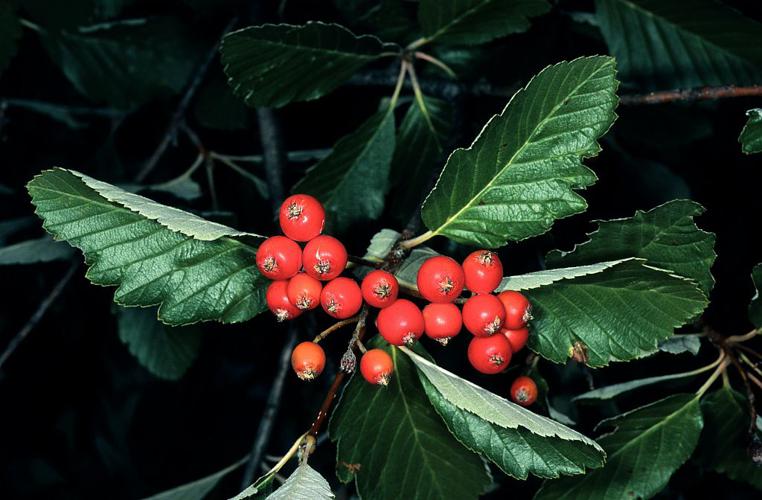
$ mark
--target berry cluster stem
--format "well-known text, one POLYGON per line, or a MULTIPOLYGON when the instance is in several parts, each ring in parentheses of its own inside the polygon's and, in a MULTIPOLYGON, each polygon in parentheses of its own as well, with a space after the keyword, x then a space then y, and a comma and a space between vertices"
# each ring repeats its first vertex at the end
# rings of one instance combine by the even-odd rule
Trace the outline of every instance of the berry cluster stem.
POLYGON ((337 322, 331 326, 327 328, 318 334, 313 340, 313 342, 318 343, 325 338, 331 333, 345 326, 351 324, 356 323, 360 320, 360 315, 356 315, 356 316, 343 320, 337 322))

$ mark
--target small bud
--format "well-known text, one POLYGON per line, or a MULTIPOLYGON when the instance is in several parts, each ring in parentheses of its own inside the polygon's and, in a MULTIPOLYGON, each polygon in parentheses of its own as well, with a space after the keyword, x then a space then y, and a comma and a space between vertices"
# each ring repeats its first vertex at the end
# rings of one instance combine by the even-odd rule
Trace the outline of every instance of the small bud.
POLYGON ((356 356, 350 347, 343 355, 340 361, 340 369, 346 373, 352 373, 356 370, 357 360, 356 356))

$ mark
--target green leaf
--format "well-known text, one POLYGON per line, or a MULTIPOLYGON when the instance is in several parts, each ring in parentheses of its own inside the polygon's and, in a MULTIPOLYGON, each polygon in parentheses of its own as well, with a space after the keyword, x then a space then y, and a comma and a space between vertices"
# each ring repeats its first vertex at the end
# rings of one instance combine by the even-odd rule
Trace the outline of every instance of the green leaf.
POLYGON ((0 221, 0 243, 4 243, 6 238, 26 228, 33 226, 36 220, 33 216, 24 216, 26 217, 21 217, 0 221))
POLYGON ((22 28, 16 15, 14 6, 9 2, 2 2, 0 5, 0 75, 6 69, 16 52, 18 39, 21 37, 22 28))
MULTIPOLYGON (((344 483, 355 479, 359 494, 365 500, 397 498, 462 499, 476 499, 490 482, 490 478, 481 459, 461 445, 450 433, 426 397, 411 360, 394 347, 384 346, 392 357, 396 368, 388 388, 370 385, 358 375, 354 376, 343 392, 341 400, 330 421, 329 434, 337 444, 337 474, 344 483)), ((384 344, 376 338, 371 342, 376 348, 384 344)))
POLYGON ((623 79, 649 89, 737 84, 757 84, 762 73, 762 25, 730 8, 712 0, 596 0, 597 16, 601 30, 611 53, 617 58, 623 79))
POLYGON ((64 243, 57 242, 49 236, 41 237, 43 238, 23 241, 15 244, 0 248, 0 266, 5 265, 15 265, 32 264, 56 261, 61 260, 67 260, 73 256, 74 252, 72 248, 64 243))
POLYGON ((331 91, 348 79, 361 67, 377 59, 385 52, 394 51, 396 47, 384 44, 376 37, 367 35, 357 36, 341 25, 310 22, 301 26, 283 24, 254 26, 236 31, 224 36, 221 47, 222 62, 230 84, 235 94, 252 107, 264 106, 279 107, 291 102, 317 99, 331 91))
POLYGON ((588 234, 589 240, 576 246, 571 252, 553 251, 546 256, 547 267, 565 267, 591 264, 596 262, 637 257, 645 259, 649 265, 670 271, 693 280, 699 284, 703 292, 708 295, 714 284, 710 269, 716 257, 714 249, 715 235, 697 228, 693 218, 705 212, 699 203, 687 200, 673 200, 646 212, 638 211, 630 218, 600 221, 597 231, 588 234))
POLYGON ((544 0, 421 0, 418 15, 426 40, 444 43, 466 45, 479 44, 514 33, 526 31, 530 26, 529 19, 547 12, 551 6, 544 0))
POLYGON ((248 455, 231 465, 221 470, 199 479, 159 493, 146 498, 143 500, 200 500, 206 497, 219 483, 222 479, 248 461, 248 455))
POLYGON ((529 473, 546 478, 554 478, 564 474, 582 474, 585 469, 602 466, 605 455, 602 449, 592 440, 554 421, 525 409, 498 396, 437 366, 407 349, 402 348, 415 364, 427 396, 456 438, 468 448, 483 455, 497 465, 507 474, 520 479, 526 479, 529 473))
POLYGON ((394 274, 398 280, 400 285, 406 288, 417 290, 417 274, 419 269, 428 258, 439 255, 437 252, 427 247, 416 247, 402 263, 394 274))
POLYGON ((276 473, 269 472, 261 477, 256 480, 256 481, 234 497, 228 500, 264 500, 273 492, 276 473))
POLYGON ((597 155, 600 148, 595 140, 606 132, 615 119, 616 93, 615 64, 613 58, 597 56, 581 58, 547 67, 515 94, 501 114, 493 117, 468 149, 457 149, 451 155, 436 185, 425 201, 422 210, 423 221, 434 235, 443 235, 458 242, 487 247, 497 247, 546 232, 556 219, 584 211, 587 206, 585 200, 573 191, 594 184, 596 175, 581 163, 581 159, 597 155))
POLYGON ((228 131, 245 129, 249 126, 248 109, 232 92, 230 88, 221 76, 210 79, 200 90, 194 108, 194 115, 199 124, 208 128, 228 131))
POLYGON ((589 391, 579 395, 573 398, 574 401, 597 400, 608 400, 636 389, 669 381, 693 377, 697 373, 687 372, 643 378, 607 386, 589 391))
POLYGON ((694 355, 698 354, 701 346, 700 334, 683 334, 681 335, 675 335, 659 343, 659 350, 665 352, 672 354, 681 354, 687 352, 689 352, 694 355))
POLYGON ((313 195, 321 201, 326 209, 328 225, 336 232, 342 232, 353 224, 378 218, 383 211, 385 194, 387 190, 390 165, 395 146, 394 132, 395 128, 394 116, 390 109, 386 109, 373 116, 356 130, 338 141, 329 155, 309 169, 305 177, 294 186, 292 191, 313 195))
POLYGON ((755 290, 755 294, 750 303, 749 308, 749 318, 756 328, 762 328, 762 298, 760 295, 760 289, 762 289, 762 263, 755 265, 752 271, 752 279, 755 290))
POLYGON ((664 488, 672 475, 690 456, 696 446, 703 425, 699 398, 690 394, 678 394, 604 421, 598 426, 615 429, 598 440, 607 453, 607 464, 601 469, 594 470, 579 478, 565 478, 545 482, 534 500, 575 498, 594 499, 629 498, 649 498, 664 488))
POLYGON ((207 320, 230 322, 246 321, 266 308, 264 294, 267 282, 258 272, 254 261, 256 252, 252 236, 174 208, 167 207, 74 171, 62 169, 44 171, 27 185, 37 212, 44 221, 44 226, 55 238, 65 240, 83 251, 89 266, 87 277, 96 284, 118 286, 114 301, 125 306, 142 306, 159 305, 158 318, 167 324, 178 325, 207 320))
POLYGON ((268 497, 268 500, 296 500, 300 499, 309 500, 329 500, 335 498, 326 479, 311 467, 305 463, 299 465, 284 483, 268 497))
POLYGON ((384 260, 394 247, 394 246, 401 237, 400 233, 391 229, 383 229, 373 236, 365 254, 364 259, 380 262, 384 260))
POLYGON ((762 152, 762 108, 756 108, 747 111, 748 120, 741 132, 739 137, 739 141, 742 145, 742 151, 747 154, 758 153, 762 152))

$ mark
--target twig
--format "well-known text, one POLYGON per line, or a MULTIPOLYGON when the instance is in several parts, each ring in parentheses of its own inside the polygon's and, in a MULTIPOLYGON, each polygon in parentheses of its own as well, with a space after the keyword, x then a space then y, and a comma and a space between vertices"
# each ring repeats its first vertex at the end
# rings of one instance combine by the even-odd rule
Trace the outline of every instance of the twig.
POLYGON ((692 89, 678 89, 654 92, 646 94, 622 95, 619 102, 624 105, 644 105, 668 103, 677 101, 686 102, 738 97, 762 96, 762 85, 758 85, 743 87, 728 85, 729 86, 707 87, 692 89))
POLYGON ((359 321, 360 317, 359 315, 353 317, 339 321, 335 323, 318 334, 313 340, 313 342, 318 343, 325 338, 331 333, 347 325, 355 323, 359 321))
POLYGON ((728 348, 727 353, 730 361, 738 371, 744 385, 749 406, 750 422, 747 432, 752 435, 756 424, 756 415, 757 417, 755 396, 750 384, 748 375, 746 371, 732 352, 728 348))
POLYGON ((749 340, 755 337, 759 332, 759 330, 755 329, 743 335, 734 336, 730 336, 725 339, 726 344, 735 344, 744 342, 749 340))
POLYGON ((268 183, 273 212, 276 213, 284 199, 284 190, 282 174, 287 158, 282 142, 282 137, 279 123, 273 111, 268 108, 258 108, 257 112, 260 140, 262 145, 266 178, 268 183))

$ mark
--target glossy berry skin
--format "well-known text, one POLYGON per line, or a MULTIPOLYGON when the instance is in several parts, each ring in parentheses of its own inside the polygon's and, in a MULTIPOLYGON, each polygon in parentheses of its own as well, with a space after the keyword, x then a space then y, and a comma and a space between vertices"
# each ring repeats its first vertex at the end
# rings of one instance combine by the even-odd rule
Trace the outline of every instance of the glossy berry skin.
POLYGON ((518 404, 525 407, 531 406, 537 399, 538 393, 538 389, 536 383, 529 376, 521 376, 516 378, 512 385, 511 384, 510 394, 513 401, 518 404))
POLYGON ((345 319, 357 314, 362 305, 362 296, 360 288, 356 282, 352 279, 344 277, 339 277, 327 283, 323 288, 321 295, 321 304, 324 310, 331 316, 337 319, 345 319))
POLYGON ((400 346, 403 345, 412 346, 422 335, 424 331, 424 319, 420 310, 415 304, 408 300, 404 299, 398 299, 394 303, 380 311, 377 318, 376 323, 379 332, 385 340, 391 344, 400 346))
POLYGON ((340 275, 346 267, 347 261, 347 253, 345 247, 340 241, 333 237, 325 235, 320 235, 309 241, 305 246, 302 257, 302 263, 306 273, 316 279, 323 281, 328 281, 333 279, 340 275))
POLYGON ((290 302, 287 293, 288 281, 284 280, 279 281, 273 281, 268 287, 266 293, 266 301, 269 309, 276 317, 279 322, 297 317, 303 312, 294 305, 290 302))
POLYGON ((324 350, 317 343, 306 341, 297 345, 292 352, 291 357, 291 364, 298 377, 302 380, 311 380, 321 374, 325 366, 326 358, 324 350))
POLYGON ((320 304, 320 300, 322 288, 322 283, 314 278, 304 273, 298 273, 288 281, 287 294, 289 301, 301 310, 308 310, 316 308, 320 304))
POLYGON ((430 302, 435 303, 442 303, 453 302, 461 293, 465 283, 464 273, 462 267, 452 258, 444 256, 435 256, 426 260, 420 268, 417 275, 417 287, 422 296, 430 302))
POLYGON ((525 327, 527 322, 532 319, 531 312, 531 304, 525 296, 519 292, 515 291, 504 291, 497 295, 497 296, 503 304, 506 311, 506 319, 503 327, 510 329, 519 329, 525 327))
POLYGON ((490 293, 497 288, 501 281, 503 276, 503 266, 497 254, 488 250, 477 250, 467 256, 462 265, 465 277, 465 287, 472 292, 476 294, 490 293))
POLYGON ((389 381, 394 369, 393 361, 391 357, 386 351, 377 348, 366 351, 363 355, 360 362, 360 371, 364 379, 372 384, 385 386, 388 385, 389 381))
POLYGON ((511 345, 513 353, 519 352, 522 348, 523 349, 527 342, 529 334, 529 329, 525 327, 523 328, 515 329, 511 329, 503 328, 501 332, 507 339, 511 345))
POLYGON ((315 198, 309 195, 303 194, 296 194, 287 198, 281 206, 279 213, 279 223, 284 234, 289 238, 293 240, 302 242, 311 240, 317 236, 322 232, 325 221, 325 211, 321 203, 315 198))
POLYGON ((372 307, 381 308, 387 307, 397 300, 399 289, 399 285, 395 276, 388 272, 381 270, 374 270, 364 277, 361 287, 363 297, 366 303, 372 307))
POLYGON ((272 280, 285 280, 290 278, 298 272, 302 265, 302 251, 298 244, 291 240, 283 236, 274 236, 265 240, 259 247, 256 254, 256 263, 259 270, 264 276, 272 280))
POLYGON ((499 299, 493 295, 474 295, 465 302, 462 313, 464 325, 471 333, 478 337, 484 337, 492 335, 500 331, 503 326, 505 318, 505 308, 499 299))
POLYGON ((424 307, 422 312, 424 319, 424 331, 427 336, 439 342, 443 345, 446 345, 450 339, 458 334, 462 328, 462 318, 460 310, 455 304, 449 303, 431 303, 424 307))
POLYGON ((470 342, 467 353, 469 361, 474 368, 478 371, 485 374, 496 374, 505 370, 509 365, 512 355, 511 347, 507 339, 502 335, 494 335, 489 337, 474 337, 470 342))

